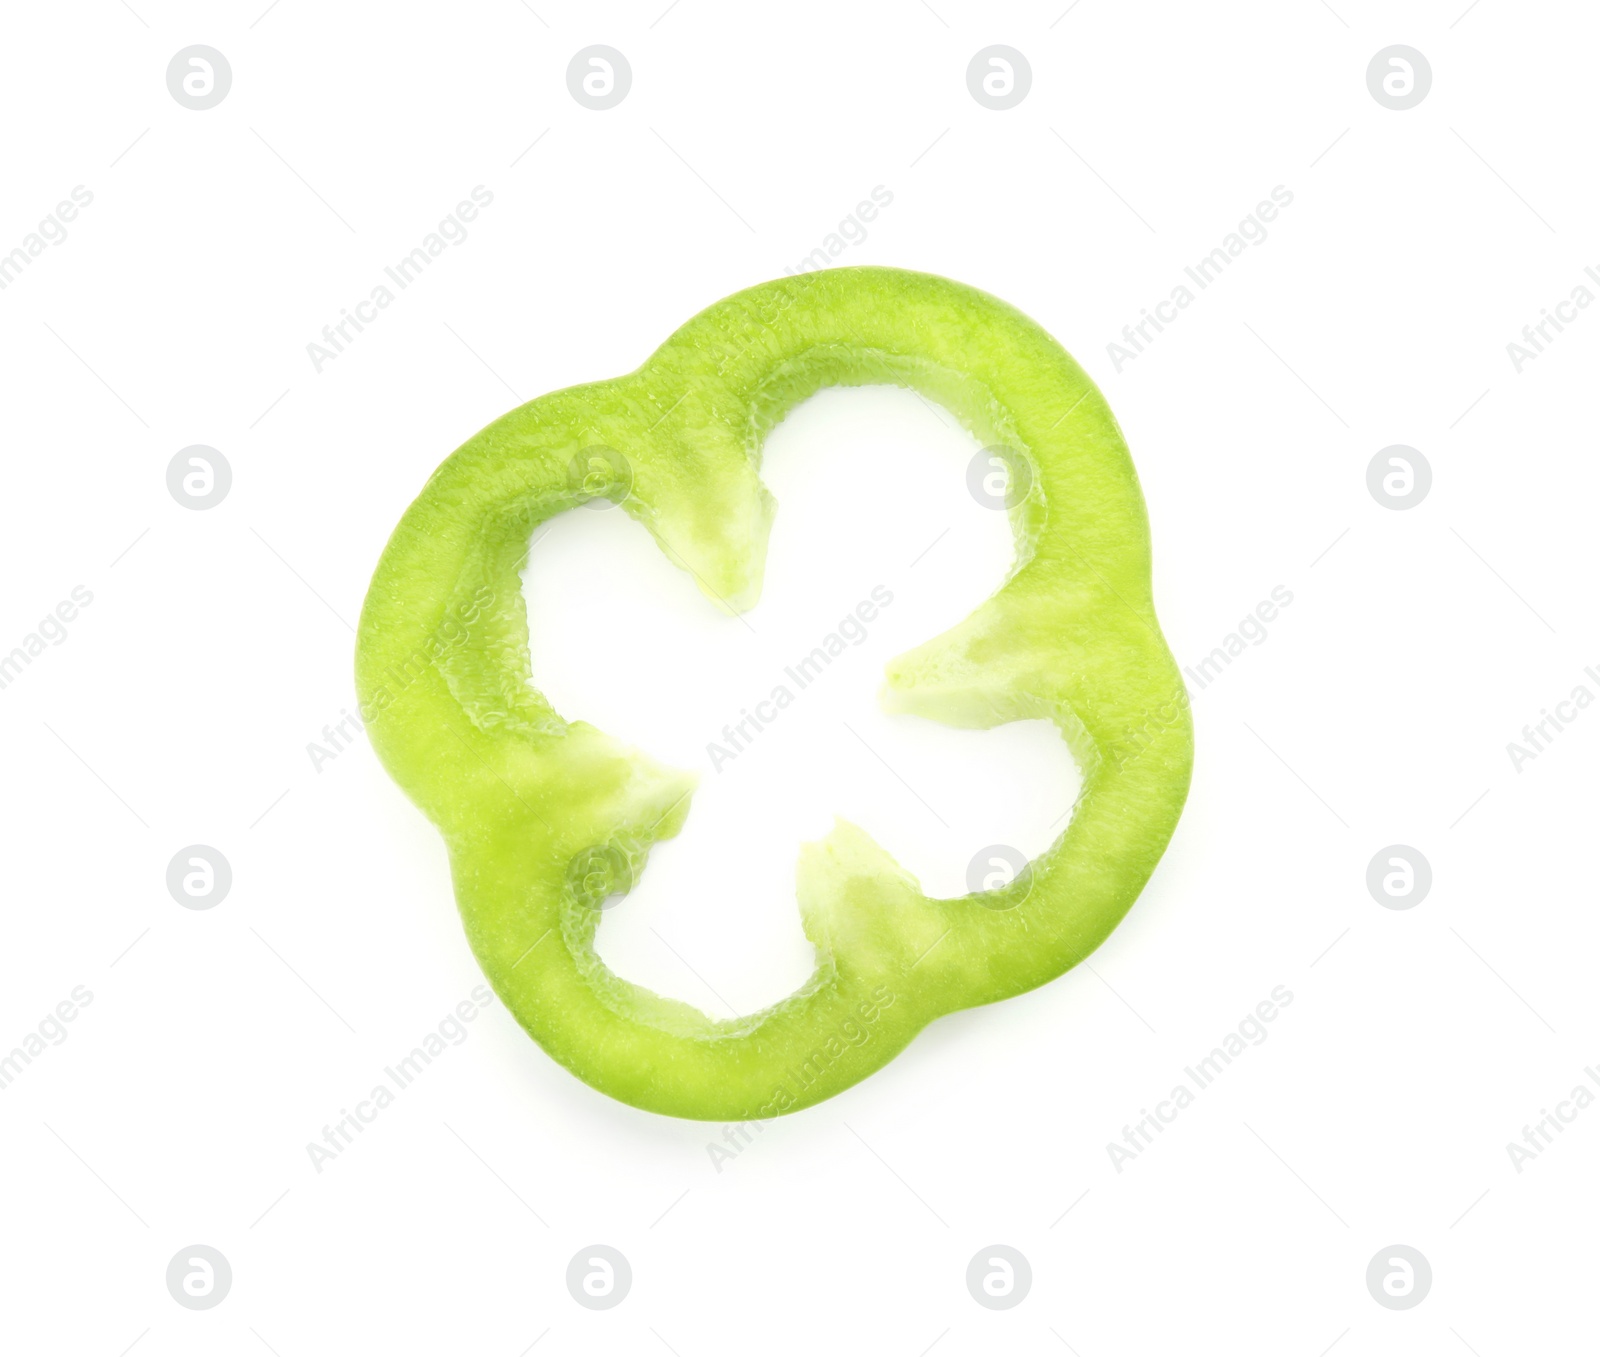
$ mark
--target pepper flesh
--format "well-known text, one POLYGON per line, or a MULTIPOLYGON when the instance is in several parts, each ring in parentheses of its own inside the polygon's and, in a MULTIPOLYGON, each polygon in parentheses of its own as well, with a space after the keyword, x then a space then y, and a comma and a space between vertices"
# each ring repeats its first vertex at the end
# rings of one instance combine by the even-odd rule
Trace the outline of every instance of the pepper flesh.
POLYGON ((883 1066, 936 1016, 1020 994, 1059 976, 1094 951, 1134 903, 1169 841, 1187 793, 1193 751, 1188 699, 1153 613, 1145 506, 1123 437, 1103 397, 1071 357, 1031 319, 984 292, 932 275, 869 266, 831 270, 762 284, 717 303, 684 325, 632 375, 544 395, 495 421, 445 460, 401 520, 376 570, 358 629, 357 687, 370 738, 389 773, 445 836, 463 925, 475 955, 505 1006, 550 1055, 603 1093, 642 1108, 682 1117, 735 1122, 790 1112, 832 1096, 883 1066), (1031 483, 1011 512, 1018 558, 1006 583, 961 624, 889 663, 884 701, 889 708, 972 729, 1043 716, 1057 724, 1082 768, 1083 787, 1063 834, 1004 890, 933 900, 864 832, 846 823, 800 852, 796 893, 817 969, 797 993, 753 1015, 721 1021, 616 976, 593 949, 601 899, 635 880, 652 844, 683 826, 694 781, 580 721, 565 722, 532 685, 520 567, 537 524, 608 489, 717 605, 739 611, 756 602, 775 503, 758 478, 762 440, 790 409, 824 386, 905 385, 946 406, 982 444, 1020 451, 1031 483))

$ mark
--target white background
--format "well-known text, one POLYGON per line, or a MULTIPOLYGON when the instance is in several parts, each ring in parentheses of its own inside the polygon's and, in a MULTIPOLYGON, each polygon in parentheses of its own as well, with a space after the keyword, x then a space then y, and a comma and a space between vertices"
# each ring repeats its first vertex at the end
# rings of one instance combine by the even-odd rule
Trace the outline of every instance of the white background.
MULTIPOLYGON (((655 4, 259 5, 108 1, 8 8, 0 71, 6 147, 0 250, 11 250, 80 183, 94 203, 0 295, 5 473, 0 651, 82 585, 94 601, 0 696, 5 846, 0 1049, 10 1049, 80 984, 94 1001, 0 1096, 5 1347, 32 1353, 637 1353, 854 1352, 1502 1354, 1573 1350, 1590 1324, 1600 1111, 1588 1110, 1519 1174, 1506 1149, 1596 1063, 1593 708, 1518 772, 1506 746, 1600 661, 1593 614, 1593 376, 1600 317, 1588 311, 1519 375, 1505 347, 1596 266, 1594 15, 1578 4, 1278 0, 1226 5, 985 3, 655 4), (879 184, 894 200, 839 261, 921 267, 988 289, 1038 318, 1099 380, 1128 435, 1152 513, 1158 612, 1180 664, 1195 664, 1279 584, 1295 601, 1196 702, 1196 779, 1173 844, 1138 906, 1089 965, 1018 1001, 941 1020, 887 1069, 834 1101, 771 1125, 718 1173, 706 1147, 720 1129, 631 1111, 572 1080, 497 1008, 319 1174, 305 1148, 481 981, 457 925, 441 843, 359 743, 316 770, 306 746, 353 704, 350 626, 387 533, 444 455, 519 399, 628 370, 704 304, 797 265, 879 184), (305 348, 479 183, 495 195, 468 235, 319 375, 305 348), (1121 373, 1106 347, 1280 183, 1295 196, 1268 234, 1121 373), (1248 1053, 1120 1173, 1105 1149, 1277 985, 1295 999, 1248 1053), (211 911, 180 910, 164 886, 171 856, 197 842, 228 857, 233 890, 211 911), (967 1294, 967 1261, 996 1242, 1023 1251, 1035 1280, 1022 1305, 992 1313, 967 1294), (1368 860, 1394 842, 1426 855, 1435 884, 1414 910, 1380 909, 1364 886, 1368 860), (221 1250, 235 1277, 222 1305, 192 1313, 167 1294, 167 1260, 196 1242, 221 1250), (1425 52, 1435 79, 1419 107, 1395 113, 1368 94, 1368 59, 1396 42, 1425 52), (1396 513, 1368 494, 1366 464, 1389 443, 1418 447, 1434 469, 1426 501, 1396 513), (1019 107, 995 113, 968 95, 967 61, 993 42, 1024 52, 1034 83, 1019 107), (167 493, 167 462, 195 442, 221 449, 234 471, 226 501, 195 513, 167 493), (632 1293, 602 1314, 568 1296, 567 1260, 597 1241, 629 1257, 632 1293), (233 88, 203 113, 168 95, 167 61, 194 42, 226 53, 233 88), (1429 1258, 1432 1293, 1402 1313, 1368 1295, 1368 1260, 1398 1242, 1429 1258), (593 42, 627 55, 633 89, 606 113, 568 94, 567 61, 593 42)), ((559 705, 705 775, 686 828, 602 929, 602 952, 624 974, 722 1014, 771 1002, 806 972, 791 887, 794 848, 847 812, 932 883, 958 881, 972 852, 997 841, 1041 849, 1075 785, 1059 740, 1036 725, 972 736, 874 714, 882 660, 960 618, 1004 573, 1004 529, 964 491, 967 437, 906 393, 824 395, 773 436, 768 469, 782 505, 766 597, 745 627, 715 616, 622 514, 569 514, 530 558, 536 677, 559 705), (737 764, 712 774, 702 744, 879 582, 897 596, 866 644, 737 764)))

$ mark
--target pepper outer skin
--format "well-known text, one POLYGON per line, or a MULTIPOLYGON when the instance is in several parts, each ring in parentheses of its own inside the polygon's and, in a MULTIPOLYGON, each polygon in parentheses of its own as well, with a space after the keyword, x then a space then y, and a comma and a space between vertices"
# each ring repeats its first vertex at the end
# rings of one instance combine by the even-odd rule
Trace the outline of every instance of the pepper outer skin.
POLYGON ((735 294, 693 317, 631 375, 554 392, 514 409, 471 438, 438 468, 392 534, 364 602, 357 645, 357 690, 371 742, 391 776, 445 836, 462 923, 477 960, 508 1011, 551 1056, 605 1095, 661 1114, 726 1122, 772 1117, 827 1099, 881 1068, 937 1016, 1019 995, 1061 975, 1096 950, 1135 902, 1174 832, 1191 780, 1192 728, 1187 695, 1153 612, 1148 521, 1134 466, 1110 408, 1083 370, 1042 328, 1005 302, 941 276, 861 266, 780 279, 735 294), (963 622, 888 664, 885 707, 968 729, 1044 717, 1059 727, 1083 772, 1082 790, 1063 834, 1004 890, 934 900, 863 831, 845 822, 800 852, 796 895, 817 967, 796 993, 752 1015, 722 1021, 616 976, 593 949, 602 900, 635 881, 653 843, 681 829, 695 781, 581 721, 565 721, 532 685, 520 568, 537 525, 601 492, 614 496, 718 607, 737 612, 757 601, 775 502, 759 478, 762 441, 791 408, 828 385, 906 385, 948 408, 981 444, 1020 451, 1031 483, 1010 512, 1018 555, 1007 581, 963 622))

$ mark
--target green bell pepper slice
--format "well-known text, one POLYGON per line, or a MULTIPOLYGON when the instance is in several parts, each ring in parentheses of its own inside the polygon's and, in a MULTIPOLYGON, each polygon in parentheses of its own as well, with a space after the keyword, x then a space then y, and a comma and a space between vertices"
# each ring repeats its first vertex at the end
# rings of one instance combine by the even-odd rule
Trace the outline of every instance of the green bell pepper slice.
POLYGON ((514 409, 469 440, 439 467, 397 527, 375 571, 359 625, 356 684, 369 737, 391 776, 444 835, 464 929, 480 965, 509 1012, 550 1055, 599 1091, 637 1107, 681 1117, 734 1122, 792 1112, 834 1095, 879 1069, 939 1015, 1008 998, 1058 978, 1101 944, 1138 897, 1174 831, 1191 779, 1192 731, 1187 696, 1152 609, 1148 523, 1134 467, 1110 408, 1083 370, 1044 330, 1008 304, 951 280, 886 267, 827 270, 757 285, 711 306, 679 329, 634 374, 552 393, 514 409), (616 976, 593 948, 602 901, 633 884, 653 843, 680 830, 695 778, 664 767, 585 722, 564 720, 532 685, 520 569, 538 524, 601 493, 613 497, 723 609, 744 610, 758 599, 774 502, 759 477, 762 440, 796 404, 828 385, 908 386, 948 408, 983 445, 1011 450, 1016 564, 1002 587, 961 624, 889 663, 884 701, 888 708, 971 729, 1046 717, 1062 731, 1083 773, 1082 790, 1062 835, 1005 889, 934 900, 865 833, 846 823, 800 852, 796 891, 816 970, 795 994, 750 1016, 723 1021, 616 976))

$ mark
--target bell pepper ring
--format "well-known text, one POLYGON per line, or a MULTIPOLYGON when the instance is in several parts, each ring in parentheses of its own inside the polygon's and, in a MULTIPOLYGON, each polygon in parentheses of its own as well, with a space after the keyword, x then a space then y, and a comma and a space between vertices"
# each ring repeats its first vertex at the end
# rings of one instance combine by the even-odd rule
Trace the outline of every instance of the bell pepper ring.
POLYGON ((735 294, 690 319, 632 375, 549 393, 504 415, 451 454, 403 516, 379 562, 360 619, 356 664, 358 694, 372 744, 394 780, 444 835, 464 929, 481 968, 516 1021, 556 1060, 605 1095, 664 1115, 729 1122, 784 1115, 833 1096, 881 1068, 937 1016, 1019 995, 1063 974, 1099 947, 1138 897, 1173 833, 1189 788, 1193 736, 1187 695, 1152 608, 1148 522, 1136 474, 1115 417, 1086 373, 1039 325, 991 295, 941 277, 882 267, 850 267, 772 281, 735 294), (968 729, 1045 717, 1063 733, 1084 778, 1063 833, 1006 886, 952 899, 932 899, 870 836, 846 822, 799 852, 796 895, 816 969, 801 989, 766 1010, 724 1021, 619 977, 593 946, 603 903, 635 882, 652 845, 683 827, 695 777, 663 766, 584 721, 565 721, 532 684, 520 570, 538 524, 600 495, 615 499, 724 610, 746 610, 758 598, 775 503, 759 477, 762 441, 790 410, 823 387, 872 384, 908 386, 949 409, 983 446, 1005 450, 1017 560, 1003 586, 959 625, 888 663, 884 706, 968 729))

